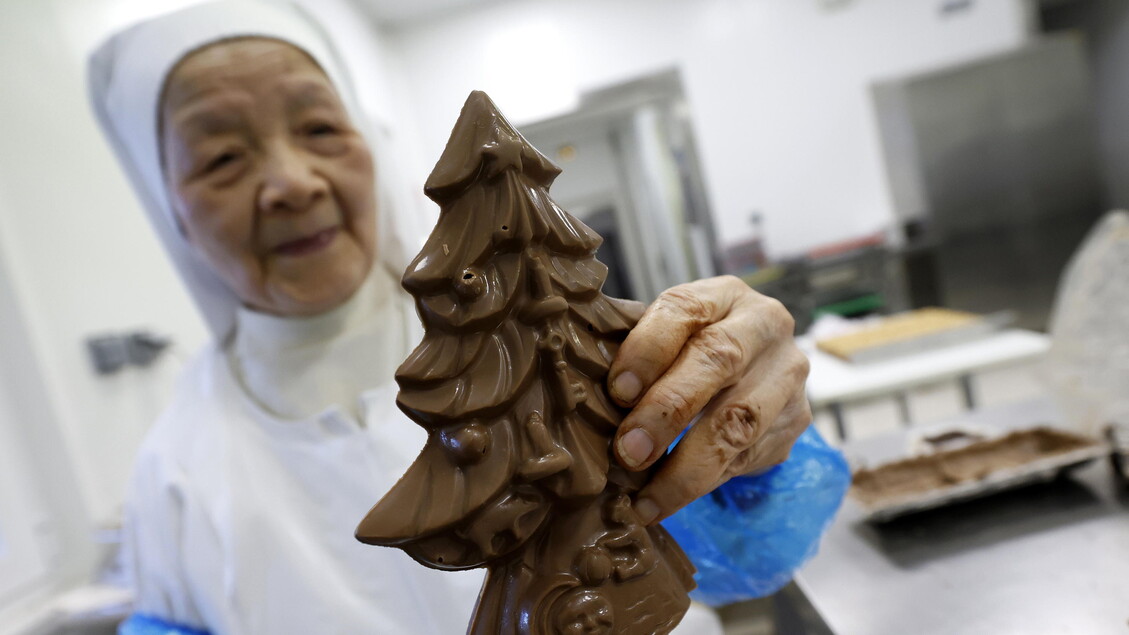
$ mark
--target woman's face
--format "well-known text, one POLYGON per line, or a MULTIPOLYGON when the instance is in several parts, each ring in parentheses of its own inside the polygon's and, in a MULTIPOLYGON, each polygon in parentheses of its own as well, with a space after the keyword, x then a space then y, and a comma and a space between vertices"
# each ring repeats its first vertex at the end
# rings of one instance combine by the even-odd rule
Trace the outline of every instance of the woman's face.
POLYGON ((374 180, 372 156, 326 75, 306 54, 291 45, 274 40, 251 38, 218 43, 188 55, 168 76, 161 102, 161 152, 172 204, 186 238, 245 304, 268 313, 294 316, 315 314, 337 307, 357 290, 372 267, 375 247, 374 180))

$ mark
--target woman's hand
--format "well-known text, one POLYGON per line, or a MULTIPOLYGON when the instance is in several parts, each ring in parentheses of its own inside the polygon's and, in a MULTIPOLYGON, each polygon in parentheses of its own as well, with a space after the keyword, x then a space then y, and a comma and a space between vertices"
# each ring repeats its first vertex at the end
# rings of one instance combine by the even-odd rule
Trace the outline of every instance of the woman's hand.
POLYGON ((647 524, 663 519, 734 476, 764 470, 786 459, 794 442, 811 421, 811 411, 803 389, 810 365, 793 341, 794 320, 779 301, 757 293, 736 277, 723 276, 680 285, 667 290, 652 303, 623 343, 609 370, 610 393, 621 405, 633 408, 619 427, 615 442, 616 454, 624 468, 644 470, 660 459, 677 435, 698 418, 687 434, 636 497, 635 509, 647 524))

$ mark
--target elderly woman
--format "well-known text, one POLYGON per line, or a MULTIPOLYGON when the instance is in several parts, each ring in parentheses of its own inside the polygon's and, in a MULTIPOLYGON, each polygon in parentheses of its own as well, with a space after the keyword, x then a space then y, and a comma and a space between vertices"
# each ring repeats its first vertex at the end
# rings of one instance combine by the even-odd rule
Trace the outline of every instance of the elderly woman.
MULTIPOLYGON (((396 550, 363 547, 351 536, 357 521, 406 468, 422 444, 421 431, 394 408, 394 370, 421 336, 417 318, 396 281, 407 260, 374 153, 382 144, 366 133, 338 58, 317 27, 290 10, 242 2, 201 5, 141 24, 110 38, 91 58, 90 77, 94 106, 157 231, 211 328, 215 340, 187 368, 173 401, 142 446, 128 499, 126 545, 140 614, 215 633, 462 633, 482 576, 431 572, 396 550)), ((701 418, 633 504, 648 522, 662 519, 731 477, 780 463, 811 418, 802 388, 808 365, 791 341, 792 320, 780 306, 733 279, 718 278, 675 287, 658 297, 626 340, 611 368, 611 392, 630 412, 617 436, 617 458, 629 469, 648 468, 696 416, 701 418)))

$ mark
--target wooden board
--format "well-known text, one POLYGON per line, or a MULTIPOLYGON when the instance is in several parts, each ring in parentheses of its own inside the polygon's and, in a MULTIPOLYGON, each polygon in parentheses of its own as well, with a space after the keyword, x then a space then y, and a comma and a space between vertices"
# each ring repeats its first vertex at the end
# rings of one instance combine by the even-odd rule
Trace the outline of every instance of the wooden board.
POLYGON ((816 341, 817 348, 827 353, 849 361, 857 359, 868 351, 888 347, 893 344, 902 344, 919 339, 928 338, 939 333, 972 326, 981 321, 981 316, 971 313, 939 308, 925 308, 895 315, 884 319, 876 325, 851 333, 816 341))

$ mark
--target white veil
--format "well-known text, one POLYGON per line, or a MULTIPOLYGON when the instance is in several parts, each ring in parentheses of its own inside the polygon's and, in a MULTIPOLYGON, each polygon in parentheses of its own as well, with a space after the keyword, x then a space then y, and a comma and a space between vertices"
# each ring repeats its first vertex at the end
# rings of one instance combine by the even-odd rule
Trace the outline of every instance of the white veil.
MULTIPOLYGON (((159 98, 168 72, 188 53, 220 40, 246 36, 261 36, 285 41, 305 51, 319 64, 336 87, 354 123, 366 137, 372 149, 378 172, 385 163, 387 139, 377 138, 381 131, 367 126, 342 61, 320 26, 298 9, 249 0, 224 0, 197 5, 143 22, 112 36, 91 55, 88 64, 88 91, 98 119, 146 211, 152 225, 189 290, 214 337, 222 342, 232 334, 239 300, 192 249, 177 228, 161 168, 158 133, 159 98)), ((416 240, 400 235, 399 228, 413 225, 409 222, 396 222, 396 214, 410 211, 396 209, 389 188, 377 184, 377 265, 387 267, 396 280, 402 273, 411 254, 404 253, 416 240)))

